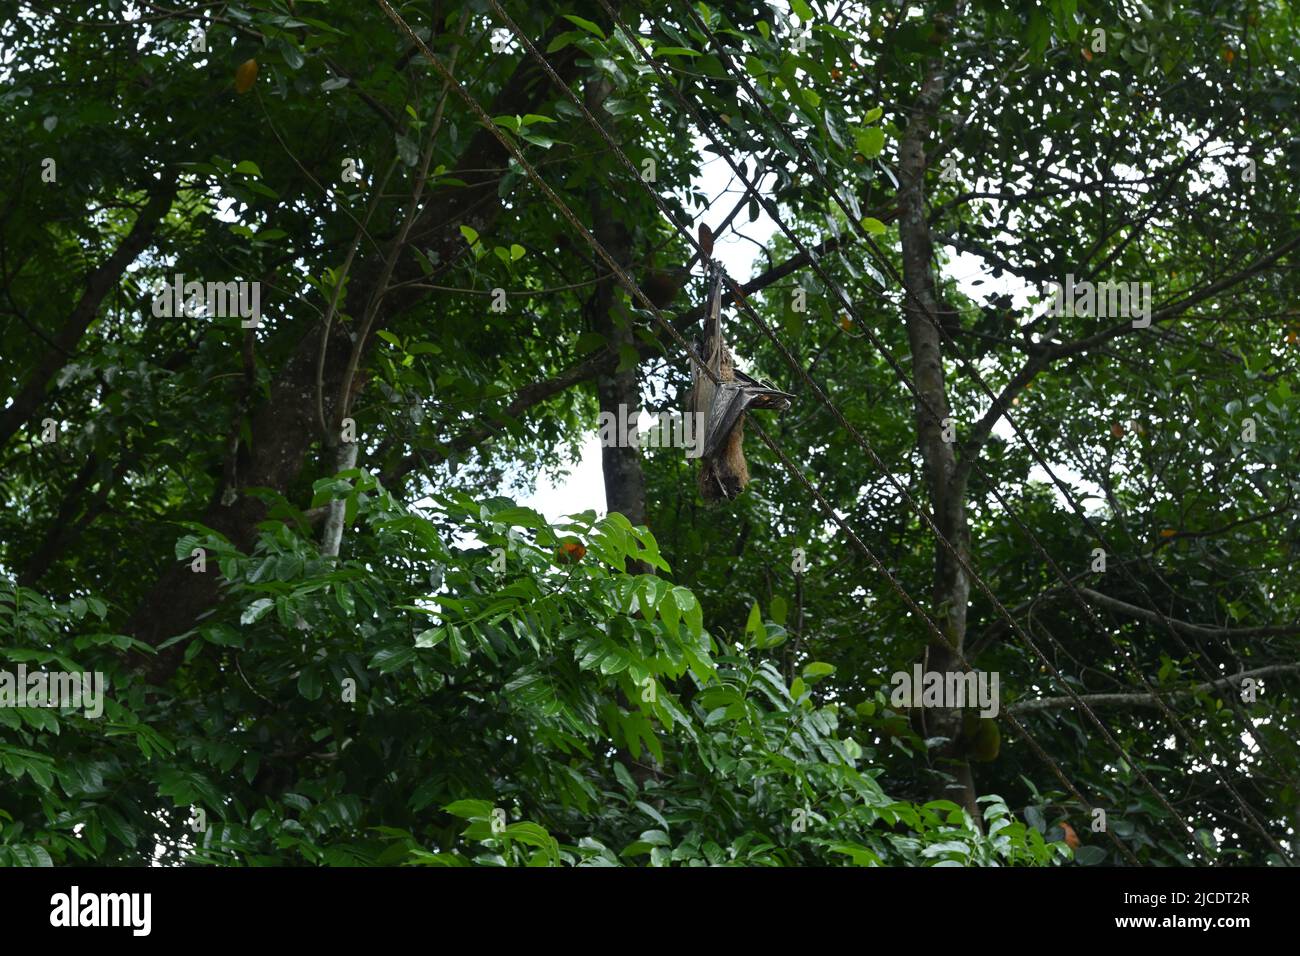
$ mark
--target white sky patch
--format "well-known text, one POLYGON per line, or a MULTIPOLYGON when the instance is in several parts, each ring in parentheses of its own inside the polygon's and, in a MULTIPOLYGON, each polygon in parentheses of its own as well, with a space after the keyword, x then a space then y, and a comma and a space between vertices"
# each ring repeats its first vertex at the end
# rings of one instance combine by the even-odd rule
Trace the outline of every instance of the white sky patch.
POLYGON ((533 508, 553 523, 569 513, 593 509, 603 516, 607 512, 601 458, 601 444, 594 430, 584 438, 579 457, 576 462, 571 462, 568 473, 555 479, 542 475, 538 478, 535 490, 519 498, 519 504, 533 508))

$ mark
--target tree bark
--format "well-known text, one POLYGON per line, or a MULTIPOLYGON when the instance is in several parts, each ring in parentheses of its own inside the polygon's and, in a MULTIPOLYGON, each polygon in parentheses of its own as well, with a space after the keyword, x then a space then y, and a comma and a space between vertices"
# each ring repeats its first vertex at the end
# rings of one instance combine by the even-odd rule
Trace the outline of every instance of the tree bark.
MULTIPOLYGON (((943 314, 932 270, 934 248, 926 213, 926 143, 946 86, 941 53, 928 60, 921 86, 900 146, 899 218, 904 280, 909 291, 904 306, 912 363, 912 377, 920 397, 915 404, 916 424, 934 523, 963 561, 970 562, 970 534, 966 509, 966 473, 958 469, 955 440, 944 440, 945 429, 952 425, 943 358, 939 318, 943 314)), ((944 544, 936 541, 933 586, 934 617, 947 636, 952 648, 931 640, 926 652, 925 670, 945 672, 959 669, 956 652, 963 651, 971 583, 960 563, 944 544)), ((964 805, 978 825, 980 818, 971 770, 956 744, 962 727, 960 710, 939 708, 924 712, 926 735, 947 737, 951 742, 939 752, 957 781, 943 789, 942 796, 964 805)), ((936 33, 946 38, 948 22, 944 14, 935 15, 936 33)))
MULTIPOLYGON (((338 557, 345 525, 346 499, 335 499, 328 504, 328 512, 322 534, 321 554, 325 556, 338 557)), ((354 441, 342 444, 335 450, 335 474, 355 467, 358 455, 358 442, 354 441)))
MULTIPOLYGON (((627 412, 635 414, 640 406, 640 390, 636 364, 623 361, 627 350, 636 351, 627 311, 619 308, 617 283, 614 275, 607 275, 597 286, 589 305, 593 326, 619 358, 615 367, 598 373, 596 383, 601 413, 613 414, 620 423, 627 412)), ((645 523, 645 483, 639 447, 621 447, 616 443, 603 446, 601 452, 607 511, 620 512, 635 526, 645 523)), ((626 227, 616 219, 601 184, 594 181, 587 191, 593 222, 593 235, 623 268, 629 265, 630 241, 626 227)), ((585 94, 586 106, 607 130, 617 131, 617 123, 604 111, 603 104, 614 88, 611 80, 604 76, 588 84, 585 94)))
MULTIPOLYGON (((1300 674, 1300 664, 1276 664, 1257 668, 1185 688, 1172 690, 1158 696, 1152 693, 1104 693, 1079 695, 1079 699, 1094 710, 1105 708, 1120 709, 1160 708, 1162 697, 1165 702, 1228 690, 1237 693, 1242 681, 1248 678, 1260 679, 1270 676, 1300 674)), ((1047 697, 1018 701, 1007 707, 1007 712, 1016 715, 1076 709, 1078 705, 1072 697, 1047 697)))

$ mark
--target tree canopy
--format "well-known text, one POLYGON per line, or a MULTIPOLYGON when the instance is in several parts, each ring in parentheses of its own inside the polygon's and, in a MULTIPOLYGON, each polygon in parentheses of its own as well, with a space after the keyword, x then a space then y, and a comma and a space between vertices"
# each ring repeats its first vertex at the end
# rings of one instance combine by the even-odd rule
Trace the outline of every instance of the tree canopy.
POLYGON ((1284 0, 755 2, 241 0, 184 7, 131 0, 21 4, 0 24, 0 493, 0 864, 439 865, 1285 865, 1300 845, 1298 542, 1300 151, 1296 14, 1284 0), (519 504, 519 488, 564 469, 619 408, 681 414, 699 371, 712 248, 747 234, 753 268, 720 278, 725 340, 746 373, 794 397, 787 411, 750 409, 742 432, 751 482, 731 500, 705 501, 694 456, 625 439, 600 448, 606 498, 563 516, 519 504), (5 701, 3 675, 103 674, 103 710, 5 701), (997 711, 900 699, 895 678, 916 671, 998 678, 997 711))

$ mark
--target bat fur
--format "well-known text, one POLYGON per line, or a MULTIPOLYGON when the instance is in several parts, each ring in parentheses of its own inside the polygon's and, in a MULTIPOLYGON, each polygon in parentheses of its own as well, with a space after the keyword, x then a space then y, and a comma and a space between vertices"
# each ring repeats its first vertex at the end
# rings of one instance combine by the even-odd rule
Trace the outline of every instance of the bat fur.
POLYGON ((693 370, 693 411, 702 415, 704 426, 702 465, 699 475, 699 488, 702 498, 708 503, 734 499, 750 480, 743 448, 745 412, 751 408, 783 409, 788 407, 790 396, 735 369, 734 357, 723 341, 721 333, 721 270, 711 264, 710 300, 705 322, 705 335, 699 346, 700 355, 720 381, 716 384, 698 368, 693 370))

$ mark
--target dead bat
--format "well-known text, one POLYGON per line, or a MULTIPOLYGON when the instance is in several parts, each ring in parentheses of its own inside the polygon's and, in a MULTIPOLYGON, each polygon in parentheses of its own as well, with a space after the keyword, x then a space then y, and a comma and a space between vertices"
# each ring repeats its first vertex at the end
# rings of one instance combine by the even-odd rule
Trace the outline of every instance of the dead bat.
POLYGON ((696 351, 718 379, 717 385, 700 367, 692 366, 692 410, 697 429, 702 427, 700 454, 702 467, 698 477, 702 498, 708 503, 735 498, 750 480, 743 450, 744 416, 749 409, 783 410, 789 407, 791 396, 736 369, 733 356, 723 340, 721 326, 721 302, 722 270, 716 263, 708 261, 708 309, 705 317, 703 338, 697 342, 696 351))

